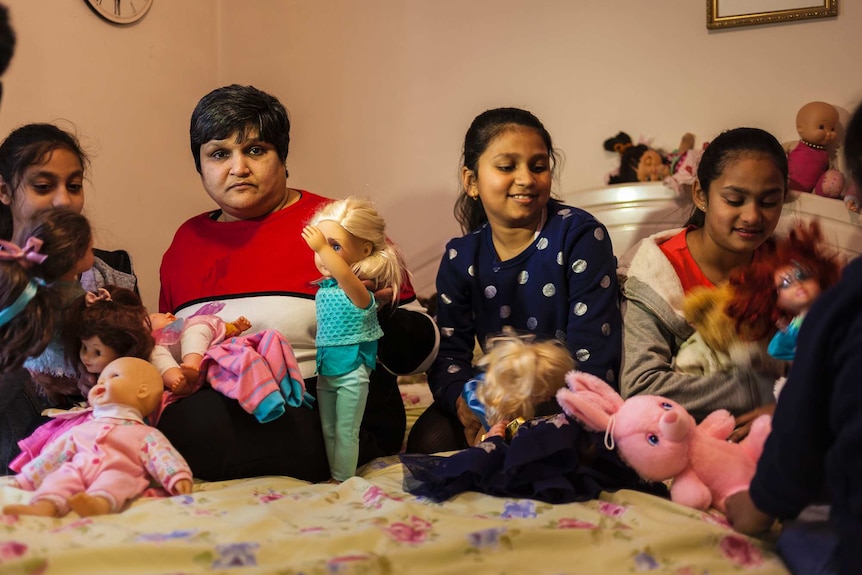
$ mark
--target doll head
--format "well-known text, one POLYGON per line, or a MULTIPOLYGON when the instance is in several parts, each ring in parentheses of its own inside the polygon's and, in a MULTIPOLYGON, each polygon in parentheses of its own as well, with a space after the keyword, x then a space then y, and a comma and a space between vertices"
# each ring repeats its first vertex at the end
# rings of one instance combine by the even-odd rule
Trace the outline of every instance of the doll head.
POLYGON ((468 191, 463 184, 465 173, 476 176, 479 172, 480 159, 494 140, 510 130, 529 130, 537 133, 547 150, 550 174, 554 177, 560 159, 553 147, 551 136, 540 120, 532 113, 523 109, 506 107, 487 110, 474 118, 466 133, 463 148, 461 168, 462 172, 462 187, 454 208, 455 217, 464 233, 469 233, 487 222, 488 218, 481 197, 468 195, 468 191))
POLYGON ((154 331, 165 328, 177 319, 175 315, 171 313, 153 313, 149 314, 149 318, 152 331, 154 331))
POLYGON ((819 147, 826 147, 836 139, 839 122, 839 115, 836 107, 824 102, 809 102, 799 109, 796 120, 798 134, 801 140, 807 144, 819 147))
POLYGON ((797 223, 786 238, 779 239, 776 243, 774 256, 755 262, 750 266, 738 270, 731 275, 730 282, 734 289, 734 295, 727 307, 728 312, 736 321, 737 330, 745 339, 756 340, 767 336, 776 330, 776 325, 785 325, 797 315, 806 312, 816 297, 839 279, 843 264, 840 254, 824 246, 821 228, 817 220, 807 224, 797 223))
POLYGON ((610 176, 608 183, 613 184, 636 182, 663 181, 670 173, 670 166, 667 158, 656 150, 644 144, 634 145, 629 135, 624 132, 620 132, 615 136, 604 141, 604 150, 617 152, 620 156, 620 165, 617 173, 610 176))
MULTIPOLYGON (((319 210, 310 221, 311 225, 326 227, 326 221, 335 224, 348 234, 343 238, 347 244, 342 254, 360 279, 375 281, 377 288, 389 287, 393 288, 393 301, 398 301, 405 270, 402 257, 398 249, 387 241, 385 234, 385 222, 369 200, 353 196, 329 203, 319 210)), ((315 255, 315 260, 320 269, 320 263, 315 255)))
POLYGON ((34 274, 50 283, 62 279, 70 280, 92 267, 94 262, 94 255, 92 249, 93 239, 90 225, 86 217, 71 210, 60 208, 52 208, 37 213, 31 222, 23 231, 24 236, 37 238, 42 241, 41 253, 48 256, 44 262, 35 264, 33 268, 34 274))
POLYGON ((102 372, 95 386, 88 393, 88 403, 93 406, 112 404, 125 405, 136 408, 144 418, 154 411, 160 402, 164 388, 162 378, 159 374, 158 369, 148 361, 140 358, 126 357, 121 357, 108 364, 102 372))
POLYGON ((136 357, 148 360, 154 347, 154 341, 150 330, 147 312, 137 294, 130 290, 115 286, 108 286, 95 293, 87 293, 70 305, 63 326, 64 349, 67 357, 75 366, 80 361, 89 373, 99 373, 109 361, 108 357, 136 357))
POLYGON ((477 397, 485 407, 486 419, 489 426, 504 420, 512 420, 517 417, 532 418, 535 414, 536 406, 553 398, 557 390, 565 385, 565 374, 574 369, 574 361, 565 346, 557 340, 536 341, 511 334, 504 334, 489 341, 487 354, 480 358, 476 365, 485 369, 485 380, 477 387, 477 397))
POLYGON ((39 263, 44 263, 45 257, 40 253, 41 241, 35 238, 29 238, 23 248, 4 240, 0 240, 0 373, 20 368, 26 358, 41 354, 47 346, 53 334, 59 303, 55 293, 33 274, 33 267, 39 263))

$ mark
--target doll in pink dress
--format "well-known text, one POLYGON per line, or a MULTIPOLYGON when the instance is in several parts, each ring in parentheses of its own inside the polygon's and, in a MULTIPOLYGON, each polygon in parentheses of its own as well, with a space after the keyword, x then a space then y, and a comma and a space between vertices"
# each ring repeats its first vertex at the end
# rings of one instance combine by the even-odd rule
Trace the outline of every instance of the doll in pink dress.
POLYGON ((830 147, 836 139, 839 122, 839 115, 835 107, 825 102, 814 101, 803 105, 798 111, 796 121, 799 141, 790 145, 788 151, 789 189, 835 198, 840 197, 844 189, 845 179, 839 170, 833 169, 830 147))
POLYGON ((97 383, 89 392, 88 400, 93 409, 93 420, 76 426, 48 445, 39 456, 24 467, 14 479, 22 489, 35 492, 29 504, 6 505, 2 513, 16 515, 63 516, 73 510, 83 517, 118 512, 130 501, 145 491, 153 478, 171 494, 186 494, 192 492, 192 474, 184 459, 171 445, 161 432, 145 423, 144 419, 161 401, 163 384, 157 370, 145 359, 124 357, 114 360, 102 372, 97 383))

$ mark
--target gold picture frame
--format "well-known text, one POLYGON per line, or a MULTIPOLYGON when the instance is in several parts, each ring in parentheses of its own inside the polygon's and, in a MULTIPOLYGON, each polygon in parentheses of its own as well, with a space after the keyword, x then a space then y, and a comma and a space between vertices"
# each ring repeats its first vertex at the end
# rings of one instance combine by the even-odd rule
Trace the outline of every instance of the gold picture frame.
POLYGON ((713 29, 793 21, 816 18, 833 17, 837 16, 838 0, 706 0, 707 8, 707 29, 713 29))

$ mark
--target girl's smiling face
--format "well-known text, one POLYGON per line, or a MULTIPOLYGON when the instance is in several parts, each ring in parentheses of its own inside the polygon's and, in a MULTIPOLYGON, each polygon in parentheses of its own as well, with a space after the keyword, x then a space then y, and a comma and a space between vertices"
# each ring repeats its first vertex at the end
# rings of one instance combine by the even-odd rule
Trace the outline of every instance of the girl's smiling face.
POLYGON ((100 374, 108 364, 119 356, 113 349, 103 343, 97 335, 89 338, 81 340, 81 347, 79 355, 82 363, 88 372, 94 374, 100 374))
POLYGON ((491 227, 512 228, 536 227, 550 198, 552 180, 551 159, 548 148, 541 136, 535 129, 514 125, 505 129, 492 140, 479 158, 476 173, 465 167, 462 171, 462 182, 468 196, 481 199, 491 227))
POLYGON ((708 191, 698 190, 696 196, 697 204, 705 208, 704 236, 714 248, 739 254, 752 253, 772 235, 778 223, 785 195, 785 182, 780 171, 770 156, 760 153, 746 153, 728 161, 718 178, 712 181, 708 191))

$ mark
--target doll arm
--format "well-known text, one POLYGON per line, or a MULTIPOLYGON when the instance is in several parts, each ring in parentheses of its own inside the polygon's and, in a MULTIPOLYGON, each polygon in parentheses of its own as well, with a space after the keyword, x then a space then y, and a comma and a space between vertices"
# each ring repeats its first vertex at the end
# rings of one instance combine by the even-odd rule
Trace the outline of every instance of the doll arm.
POLYGON ((48 443, 39 455, 26 464, 15 478, 21 489, 31 491, 37 489, 47 477, 57 470, 64 463, 72 459, 77 450, 71 436, 67 433, 48 443))
POLYGON ((337 281, 340 287, 355 306, 361 309, 366 309, 371 304, 372 298, 371 294, 362 282, 355 274, 348 263, 330 246, 322 232, 314 226, 308 225, 302 230, 302 236, 308 245, 318 256, 323 264, 337 281))
POLYGON ((229 338, 237 336, 251 328, 252 324, 246 317, 240 316, 234 322, 225 322, 225 338, 229 338))
POLYGON ((685 153, 694 148, 695 141, 695 137, 691 132, 686 132, 682 137, 679 146, 678 150, 680 155, 685 153))
POLYGON ((187 463, 162 433, 155 428, 151 428, 145 437, 141 450, 141 456, 147 472, 161 484, 171 495, 188 493, 191 491, 192 473, 187 463))

